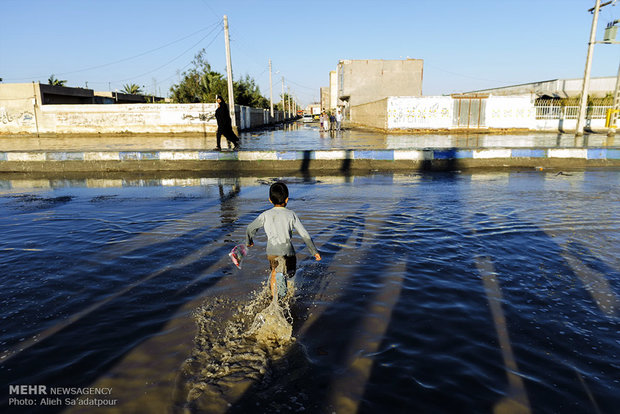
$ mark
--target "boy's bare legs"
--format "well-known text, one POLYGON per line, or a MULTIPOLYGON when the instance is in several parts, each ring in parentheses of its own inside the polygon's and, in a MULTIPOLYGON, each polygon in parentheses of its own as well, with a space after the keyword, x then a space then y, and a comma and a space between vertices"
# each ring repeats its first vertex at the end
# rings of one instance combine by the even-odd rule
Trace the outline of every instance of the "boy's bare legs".
POLYGON ((277 294, 276 275, 276 269, 272 269, 270 279, 270 288, 272 293, 273 299, 274 300, 278 299, 277 298, 278 292, 277 294))

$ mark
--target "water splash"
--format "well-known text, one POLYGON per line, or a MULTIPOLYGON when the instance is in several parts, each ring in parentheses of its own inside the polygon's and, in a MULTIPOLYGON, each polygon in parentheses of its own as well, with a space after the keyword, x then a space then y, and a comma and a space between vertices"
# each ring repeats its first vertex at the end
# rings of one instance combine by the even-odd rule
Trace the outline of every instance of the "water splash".
POLYGON ((279 301, 274 299, 268 307, 256 315, 248 333, 256 339, 257 343, 271 349, 278 349, 292 341, 292 325, 288 306, 284 307, 280 306, 279 301))
POLYGON ((194 312, 197 328, 194 349, 182 368, 177 385, 176 407, 193 412, 225 412, 251 387, 263 388, 269 384, 276 363, 285 355, 295 341, 292 335, 292 320, 290 308, 294 293, 293 285, 289 279, 288 293, 284 300, 271 300, 272 296, 265 282, 260 290, 252 292, 247 300, 217 297, 210 299, 194 312))

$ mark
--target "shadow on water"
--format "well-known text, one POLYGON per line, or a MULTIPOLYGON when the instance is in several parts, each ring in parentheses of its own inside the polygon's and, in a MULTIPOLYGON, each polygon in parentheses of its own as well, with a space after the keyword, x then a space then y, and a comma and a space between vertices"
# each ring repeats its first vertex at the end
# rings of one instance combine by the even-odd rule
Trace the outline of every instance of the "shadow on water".
MULTIPOLYGON (((315 239, 331 236, 320 248, 324 260, 302 272, 300 284, 303 303, 303 291, 317 292, 335 276, 328 271, 356 231, 361 232, 353 247, 358 250, 368 244, 338 292, 338 296, 299 337, 298 341, 283 359, 275 363, 274 375, 252 386, 228 412, 269 412, 269 403, 282 407, 304 395, 305 412, 329 412, 334 402, 332 384, 346 372, 361 377, 362 393, 350 395, 347 402, 361 413, 383 412, 386 406, 397 412, 491 412, 509 400, 518 403, 513 412, 529 412, 530 408, 509 391, 516 385, 533 407, 553 407, 578 412, 613 412, 618 402, 609 398, 601 400, 601 390, 590 375, 614 378, 613 361, 602 357, 615 353, 604 344, 594 344, 580 332, 590 321, 581 306, 570 307, 573 302, 585 303, 590 318, 601 311, 581 285, 588 283, 565 258, 567 254, 589 269, 617 280, 618 273, 577 240, 561 246, 538 226, 509 211, 498 219, 460 193, 464 178, 457 173, 421 173, 422 182, 435 180, 451 187, 441 199, 417 186, 418 192, 400 200, 392 210, 386 211, 374 237, 368 241, 368 203, 315 235, 315 239), (373 291, 380 291, 391 282, 385 278, 401 265, 404 270, 400 288, 385 322, 385 330, 374 351, 355 350, 369 365, 366 371, 358 373, 351 365, 351 350, 367 315, 363 312, 373 306, 373 291), (426 217, 411 213, 422 206, 432 212, 426 217), (506 342, 510 346, 514 368, 506 361, 506 342), (408 342, 406 355, 397 344, 408 342), (542 314, 532 321, 532 309, 542 314), (385 392, 389 388, 402 392, 385 392), (498 231, 506 227, 514 231, 498 231)), ((131 295, 120 296, 3 364, 7 383, 50 383, 51 372, 40 367, 38 354, 45 355, 46 367, 63 366, 63 377, 54 376, 54 386, 86 386, 143 340, 158 332, 178 307, 215 284, 227 271, 219 268, 188 290, 178 303, 166 303, 167 293, 150 286, 150 276, 134 287, 131 295), (160 309, 142 310, 142 302, 162 302, 160 309), (52 340, 56 355, 47 356, 45 348, 52 340), (93 349, 89 357, 74 361, 86 349, 93 349), (84 339, 78 344, 70 342, 77 336, 84 339)), ((198 253, 192 246, 209 245, 250 222, 261 211, 230 216, 228 207, 221 206, 221 225, 212 229, 203 225, 173 240, 132 251, 132 258, 121 257, 93 273, 93 281, 123 272, 126 267, 136 267, 135 274, 150 274, 160 278, 186 282, 210 270, 230 247, 220 247, 190 263, 179 265, 169 256, 152 258, 151 251, 175 251, 181 257, 198 253)), ((615 330, 615 320, 605 315, 595 322, 603 338, 615 330)), ((240 192, 234 183, 229 191, 220 186, 220 204, 233 203, 240 192)), ((296 309, 296 321, 305 321, 308 310, 296 309)), ((615 295, 619 286, 611 286, 608 295, 615 295)))
POLYGON ((436 171, 442 171, 452 173, 456 172, 458 169, 457 148, 450 148, 442 150, 433 150, 433 159, 423 159, 420 170, 425 172, 436 171))
MULTIPOLYGON (((312 237, 317 239, 321 237, 325 234, 332 234, 334 235, 320 247, 322 259, 317 268, 311 275, 306 275, 303 279, 298 282, 301 292, 320 292, 320 287, 329 275, 327 270, 334 260, 337 253, 341 251, 354 232, 359 231, 363 231, 365 227, 365 221, 364 214, 368 209, 369 205, 365 204, 358 209, 355 214, 348 216, 329 226, 312 237)), ((312 257, 302 261, 301 265, 311 264, 313 261, 312 257)), ((355 247, 359 247, 359 238, 363 237, 363 232, 358 238, 355 247)), ((304 319, 303 314, 298 313, 299 318, 304 319)))
MULTIPOLYGON (((238 218, 230 216, 222 209, 222 225, 212 228, 202 225, 172 239, 131 250, 131 254, 117 256, 113 262, 95 267, 88 278, 94 282, 109 279, 110 275, 124 275, 130 269, 131 274, 145 276, 128 284, 115 294, 105 294, 102 300, 82 310, 40 333, 35 341, 21 343, 13 348, 13 352, 2 362, 3 379, 1 387, 6 390, 9 384, 45 384, 56 387, 86 387, 143 341, 160 331, 177 309, 217 283, 229 270, 225 268, 210 270, 227 254, 230 247, 226 245, 207 251, 204 247, 225 237, 252 220, 260 211, 254 211, 238 218), (189 285, 180 296, 177 289, 180 285, 189 285), (207 274, 205 278, 195 279, 196 274, 207 274), (58 375, 57 367, 62 367, 62 375, 58 375), (89 349, 88 357, 84 356, 84 349, 89 349), (46 349, 55 349, 52 354, 46 349), (170 287, 162 291, 162 286, 170 287), (165 284, 162 280, 172 281, 165 284), (43 358, 45 365, 40 365, 43 358)), ((241 189, 233 184, 233 189, 227 194, 223 193, 220 202, 230 207, 241 189)), ((7 406, 8 400, 4 392, 0 405, 16 412, 24 412, 23 407, 7 406)), ((59 412, 66 407, 39 407, 30 412, 59 412)), ((218 203, 208 203, 202 210, 208 209, 218 203)))
MULTIPOLYGON (((440 216, 429 223, 414 220, 407 210, 426 203, 424 194, 399 202, 400 207, 386 213, 391 223, 380 227, 358 266, 351 271, 352 276, 339 295, 298 339, 298 343, 281 362, 278 374, 250 388, 228 412, 237 413, 261 407, 262 412, 291 405, 291 399, 303 400, 303 407, 309 412, 330 412, 341 403, 339 412, 375 413, 386 409, 427 412, 532 412, 532 408, 567 407, 568 398, 572 412, 612 412, 616 404, 591 376, 604 376, 610 384, 614 376, 611 359, 599 357, 614 354, 613 345, 596 345, 605 349, 593 349, 589 338, 579 330, 588 324, 592 312, 600 315, 597 324, 603 338, 616 321, 602 313, 582 285, 587 283, 563 257, 566 252, 578 256, 581 263, 608 275, 617 274, 583 246, 576 243, 563 248, 538 226, 513 214, 502 217, 512 232, 498 231, 499 226, 487 213, 469 211, 456 184, 445 201, 451 208, 437 208, 433 214, 440 216), (402 284, 376 352, 352 346, 366 317, 363 311, 372 307, 373 295, 368 289, 385 289, 387 273, 400 262, 405 266, 402 284), (333 383, 344 376, 361 377, 361 394, 341 392, 342 401, 334 400, 333 383), (400 341, 407 343, 410 355, 398 355, 400 341), (413 233, 395 233, 393 228, 411 228, 413 233), (433 226, 433 222, 454 224, 445 228, 433 226), (386 392, 386 384, 393 388, 406 393, 386 392), (415 250, 402 249, 413 241, 415 250), (541 312, 541 317, 532 319, 532 312, 541 312), (584 315, 582 305, 591 311, 584 315), (359 356, 350 359, 352 350, 359 356), (368 371, 359 368, 368 363, 368 371), (535 258, 524 262, 523 256, 535 258), (300 365, 302 356, 308 363, 300 365), (416 332, 413 344, 410 334, 416 332)), ((345 244, 352 233, 351 217, 343 218, 329 233, 345 228, 351 231, 346 235, 336 235, 324 246, 345 244)), ((452 173, 431 173, 422 179, 441 179, 450 183, 464 178, 452 173)), ((339 250, 337 246, 325 259, 332 262, 339 250)), ((606 295, 617 295, 612 289, 606 295)))
POLYGON ((340 172, 346 176, 346 177, 350 177, 351 175, 352 154, 352 150, 345 150, 345 156, 342 162, 341 169, 340 167, 340 172))
MULTIPOLYGON (((455 228, 431 230, 438 235, 424 234, 428 239, 437 240, 455 233, 466 235, 463 245, 453 251, 428 245, 418 254, 407 254, 406 276, 402 296, 392 312, 396 320, 408 320, 407 329, 417 332, 419 344, 413 344, 419 355, 408 367, 391 365, 389 353, 379 355, 374 359, 372 374, 360 403, 360 412, 375 412, 385 406, 418 409, 422 412, 531 412, 534 406, 538 409, 566 407, 569 399, 572 412, 612 412, 617 401, 601 401, 592 385, 594 378, 582 377, 586 364, 595 364, 586 369, 591 375, 613 377, 613 369, 609 367, 609 361, 599 361, 599 355, 613 355, 613 349, 593 351, 588 338, 578 328, 572 331, 571 326, 583 326, 588 323, 581 306, 570 306, 576 302, 587 304, 593 313, 597 310, 585 290, 575 288, 581 278, 563 258, 563 249, 547 234, 533 223, 522 220, 515 214, 505 216, 510 228, 524 229, 506 233, 485 213, 476 212, 469 220, 438 220, 455 223, 455 228), (460 341, 464 330, 475 337, 483 338, 496 335, 497 339, 480 355, 480 349, 460 341), (398 383, 398 388, 410 390, 409 395, 386 395, 379 384, 398 383), (423 314, 411 310, 410 303, 425 305, 423 314), (532 310, 542 313, 538 324, 531 323, 532 310), (483 282, 464 273, 462 265, 479 275, 483 282), (477 313, 485 302, 489 305, 490 314, 477 313), (429 277, 442 279, 442 285, 427 283, 429 277), (487 266, 479 264, 484 256, 489 261, 487 266), (429 298, 433 298, 434 306, 429 306, 429 298), (526 262, 517 258, 530 257, 526 262), (544 250, 544 256, 535 253, 544 250)), ((390 324, 385 336, 393 343, 406 338, 398 324, 390 324)), ((580 250, 582 259, 592 267, 607 269, 603 262, 580 250)), ((452 207, 462 216, 467 210, 456 192, 452 207)), ((600 321, 601 335, 615 323, 602 314, 600 321)), ((443 209, 437 209, 436 214, 454 214, 443 209)), ((390 349, 390 343, 384 342, 379 349, 390 349)), ((416 223, 403 223, 415 227, 416 223)), ((606 295, 616 295, 611 290, 606 295)))
MULTIPOLYGON (((267 404, 270 408, 287 406, 289 397, 297 398, 301 395, 309 395, 309 400, 305 402, 305 408, 311 412, 331 412, 331 392, 330 385, 334 374, 346 368, 344 364, 349 358, 348 352, 358 333, 357 331, 365 316, 361 310, 372 306, 373 294, 365 294, 370 286, 381 284, 384 272, 393 266, 395 257, 401 256, 398 246, 398 240, 394 243, 394 226, 379 226, 379 234, 370 243, 367 254, 362 256, 356 268, 351 271, 351 276, 344 286, 338 292, 338 299, 328 303, 326 308, 301 335, 298 340, 302 344, 293 349, 285 361, 278 362, 281 367, 297 369, 289 375, 283 372, 283 378, 275 384, 258 384, 247 392, 244 397, 229 412, 242 412, 256 406, 267 404), (312 364, 299 366, 298 359, 301 352, 312 364), (333 333, 329 338, 329 343, 324 342, 326 330, 333 333), (270 392, 275 389, 281 390, 276 396, 270 392), (343 312, 343 303, 348 310, 343 312), (313 378, 310 385, 308 378, 313 378)), ((328 232, 338 232, 321 247, 327 266, 337 255, 356 229, 361 229, 365 227, 362 210, 351 216, 343 219, 328 232)), ((389 220, 394 220, 401 212, 388 213, 389 220)), ((311 281, 315 286, 321 282, 311 281)), ((335 277, 324 272, 326 276, 335 277)))
POLYGON ((221 214, 220 214, 222 223, 234 223, 238 216, 236 199, 241 191, 240 181, 238 177, 235 177, 228 192, 226 191, 225 186, 220 180, 218 183, 218 187, 220 199, 220 206, 221 214))
MULTIPOLYGON (((311 304, 317 297, 325 294, 326 285, 337 281, 332 280, 334 275, 326 270, 356 231, 361 233, 353 246, 359 246, 359 237, 363 237, 365 225, 365 212, 369 209, 369 204, 364 204, 354 213, 332 224, 320 232, 313 235, 316 240, 327 234, 334 234, 331 238, 319 247, 322 257, 321 263, 312 264, 313 259, 308 258, 300 263, 300 268, 296 277, 296 289, 298 297, 291 310, 295 321, 307 321, 310 309, 307 305, 311 304)), ((255 382, 227 412, 264 412, 271 403, 280 403, 283 408, 291 397, 296 399, 295 395, 304 388, 308 378, 307 349, 297 341, 290 349, 286 356, 276 361, 272 361, 271 373, 269 377, 255 382), (274 390, 286 389, 295 388, 290 394, 278 392, 277 396, 272 395, 274 390), (261 408, 256 407, 262 403, 261 408)), ((294 323, 293 329, 299 331, 298 323, 294 323)), ((304 407, 306 403, 300 400, 296 402, 304 407)), ((329 300, 323 296, 323 300, 329 300)))
MULTIPOLYGON (((511 373, 507 367, 508 391, 516 385, 511 375, 517 374, 523 381, 524 389, 532 407, 559 407, 566 406, 567 395, 562 392, 549 392, 549 384, 557 384, 558 390, 570 390, 571 410, 598 413, 601 406, 606 406, 602 412, 611 412, 617 402, 600 400, 587 383, 593 384, 591 375, 610 378, 615 375, 601 355, 613 355, 612 349, 606 350, 607 344, 599 344, 597 349, 593 351, 588 335, 583 335, 582 329, 587 326, 604 337, 609 325, 614 325, 618 309, 616 304, 614 315, 609 315, 608 306, 610 301, 617 303, 617 293, 606 284, 597 284, 595 292, 588 288, 592 283, 592 279, 579 268, 583 266, 608 270, 608 266, 573 240, 566 245, 559 244, 542 229, 535 224, 522 219, 513 212, 505 215, 500 222, 493 220, 486 214, 478 213, 473 216, 471 225, 478 241, 476 254, 485 254, 492 260, 494 277, 508 300, 502 303, 518 367, 511 373), (503 222, 510 223, 510 227, 522 229, 514 232, 497 232, 503 222), (531 308, 545 316, 531 320, 532 314, 522 311, 531 308), (514 259, 518 255, 529 257, 527 261, 514 259), (571 264, 570 255, 574 255, 577 259, 571 264), (523 232, 527 232, 527 241, 523 241, 523 232), (542 326, 544 330, 544 336, 539 332, 542 326), (539 251, 544 251, 546 255, 540 256, 539 251), (584 360, 589 360, 587 370, 584 360), (526 381, 535 377, 537 381, 526 381)), ((614 280, 614 272, 607 272, 604 280, 614 280)), ((503 399, 510 396, 510 392, 503 399)))
MULTIPOLYGON (((300 172, 307 181, 311 181, 311 172, 312 156, 314 151, 308 150, 303 150, 303 156, 300 168, 300 172)), ((347 149, 343 151, 345 156, 344 156, 339 172, 342 175, 346 177, 351 177, 352 173, 353 150, 347 149)))

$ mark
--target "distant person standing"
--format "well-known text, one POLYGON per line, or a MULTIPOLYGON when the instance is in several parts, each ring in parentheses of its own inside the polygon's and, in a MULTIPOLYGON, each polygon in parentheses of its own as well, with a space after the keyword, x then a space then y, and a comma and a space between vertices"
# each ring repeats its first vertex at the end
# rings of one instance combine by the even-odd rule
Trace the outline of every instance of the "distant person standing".
POLYGON ((218 127, 216 133, 217 151, 221 151, 221 136, 224 135, 228 142, 234 145, 234 150, 238 150, 240 146, 239 143, 239 138, 234 132, 232 128, 232 124, 228 106, 221 95, 217 95, 216 99, 218 106, 215 112, 218 127))
POLYGON ((329 115, 324 111, 322 115, 323 121, 323 131, 329 131, 330 127, 330 124, 329 115))
POLYGON ((340 109, 338 109, 336 115, 336 127, 337 131, 340 131, 343 117, 342 112, 340 109))

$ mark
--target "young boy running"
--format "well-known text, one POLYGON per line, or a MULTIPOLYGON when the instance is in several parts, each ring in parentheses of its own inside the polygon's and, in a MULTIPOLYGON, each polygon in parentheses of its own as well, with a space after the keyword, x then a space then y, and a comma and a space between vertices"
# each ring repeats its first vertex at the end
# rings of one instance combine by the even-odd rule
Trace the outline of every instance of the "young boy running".
POLYGON ((246 232, 246 245, 249 247, 253 246, 253 237, 259 228, 263 227, 268 238, 266 250, 271 272, 270 279, 270 286, 273 297, 284 297, 286 293, 286 285, 285 274, 289 277, 294 276, 296 269, 296 257, 294 248, 291 242, 292 232, 295 229, 317 261, 322 260, 310 236, 294 212, 286 208, 289 193, 286 184, 277 182, 270 186, 269 201, 275 206, 260 214, 253 222, 248 225, 246 232))

